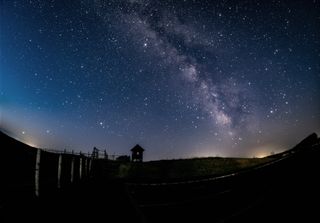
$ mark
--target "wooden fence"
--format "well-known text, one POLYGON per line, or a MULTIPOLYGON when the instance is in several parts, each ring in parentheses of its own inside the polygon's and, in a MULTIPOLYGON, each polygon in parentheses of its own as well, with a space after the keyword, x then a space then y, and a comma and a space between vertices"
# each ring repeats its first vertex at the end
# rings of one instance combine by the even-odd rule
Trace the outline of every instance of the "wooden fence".
POLYGON ((37 197, 51 193, 57 190, 62 189, 68 186, 86 179, 92 176, 93 170, 93 159, 90 154, 75 153, 63 151, 49 151, 44 149, 30 148, 23 148, 18 147, 14 148, 7 148, 8 154, 0 159, 3 165, 1 173, 3 173, 1 177, 3 181, 1 191, 1 200, 7 198, 8 200, 12 196, 16 197, 21 196, 37 197))

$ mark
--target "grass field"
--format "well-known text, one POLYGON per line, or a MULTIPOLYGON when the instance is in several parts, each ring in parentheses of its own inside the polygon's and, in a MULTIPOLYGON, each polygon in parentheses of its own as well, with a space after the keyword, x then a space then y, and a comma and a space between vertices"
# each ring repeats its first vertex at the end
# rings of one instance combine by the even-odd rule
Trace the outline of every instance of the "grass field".
POLYGON ((152 180, 159 180, 163 181, 167 180, 200 177, 222 175, 230 173, 257 165, 265 163, 274 159, 270 158, 227 158, 213 157, 211 158, 199 158, 189 159, 167 160, 153 161, 141 163, 124 163, 120 164, 119 168, 118 177, 123 178, 141 179, 152 180))

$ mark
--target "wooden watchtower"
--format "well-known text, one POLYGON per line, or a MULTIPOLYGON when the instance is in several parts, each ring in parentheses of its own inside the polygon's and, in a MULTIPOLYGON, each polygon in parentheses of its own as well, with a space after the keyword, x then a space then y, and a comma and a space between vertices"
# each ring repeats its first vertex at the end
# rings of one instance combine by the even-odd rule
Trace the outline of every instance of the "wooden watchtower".
POLYGON ((137 144, 137 145, 132 148, 131 150, 132 154, 131 159, 132 162, 142 162, 143 160, 143 152, 145 151, 141 146, 137 144))

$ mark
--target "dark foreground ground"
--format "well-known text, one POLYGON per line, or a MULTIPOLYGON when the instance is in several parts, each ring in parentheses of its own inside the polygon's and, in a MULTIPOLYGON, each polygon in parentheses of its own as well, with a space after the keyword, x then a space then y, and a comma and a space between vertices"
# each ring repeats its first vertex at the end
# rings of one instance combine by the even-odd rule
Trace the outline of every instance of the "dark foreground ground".
POLYGON ((53 192, 37 199, 12 195, 12 199, 1 209, 1 222, 19 220, 27 220, 44 222, 49 221, 63 222, 68 220, 77 221, 102 222, 291 222, 319 222, 320 206, 319 160, 320 154, 319 141, 316 137, 311 144, 305 143, 284 154, 279 154, 274 161, 246 170, 225 176, 194 179, 183 179, 179 182, 161 183, 126 182, 125 180, 112 180, 97 176, 77 184, 58 192, 53 192))

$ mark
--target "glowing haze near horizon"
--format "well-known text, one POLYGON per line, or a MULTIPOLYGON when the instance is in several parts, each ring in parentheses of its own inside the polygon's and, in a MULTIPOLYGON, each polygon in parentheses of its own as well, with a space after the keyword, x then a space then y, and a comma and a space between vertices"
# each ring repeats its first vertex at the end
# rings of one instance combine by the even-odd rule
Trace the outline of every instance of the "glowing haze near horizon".
POLYGON ((106 149, 109 154, 129 154, 129 149, 138 142, 146 149, 146 160, 154 159, 211 156, 260 156, 288 149, 312 132, 319 132, 320 91, 319 12, 319 1, 201 1, 95 0, 47 1, 33 0, 29 1, 1 1, 1 43, 1 89, 0 94, 1 116, 1 129, 24 142, 40 147, 89 152, 95 146, 101 149, 106 149))

